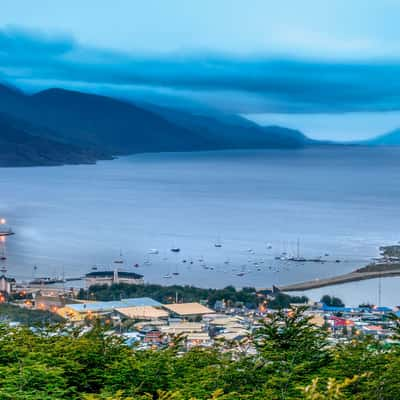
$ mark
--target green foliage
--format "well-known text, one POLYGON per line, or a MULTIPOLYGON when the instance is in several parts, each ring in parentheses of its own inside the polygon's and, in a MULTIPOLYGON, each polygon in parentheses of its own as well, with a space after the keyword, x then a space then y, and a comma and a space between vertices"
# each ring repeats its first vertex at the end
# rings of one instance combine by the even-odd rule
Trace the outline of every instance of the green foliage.
POLYGON ((268 303, 268 307, 271 309, 285 309, 289 308, 291 304, 303 304, 307 303, 309 299, 305 296, 291 296, 280 292, 275 295, 274 299, 270 300, 268 303))
MULTIPOLYGON (((239 290, 232 286, 228 286, 223 289, 207 289, 190 286, 182 286, 178 285, 168 286, 163 286, 154 284, 134 285, 121 283, 110 285, 96 285, 92 286, 87 290, 81 289, 78 295, 79 299, 101 300, 99 301, 120 300, 121 298, 136 297, 150 297, 160 302, 165 304, 174 302, 177 295, 180 301, 189 302, 197 302, 205 300, 210 306, 214 306, 215 302, 219 300, 224 300, 228 306, 243 305, 249 308, 256 308, 263 299, 258 297, 255 289, 250 287, 245 287, 239 290)), ((282 293, 277 293, 274 299, 269 301, 268 307, 272 309, 287 308, 293 303, 307 303, 309 299, 305 296, 292 296, 282 293)))
POLYGON ((311 324, 303 308, 296 308, 287 313, 280 311, 273 313, 261 322, 261 327, 249 339, 256 349, 256 353, 239 352, 223 344, 210 348, 195 348, 185 353, 179 353, 180 346, 173 346, 163 350, 138 351, 125 345, 118 336, 105 331, 106 327, 95 321, 89 332, 76 328, 55 326, 44 329, 30 329, 26 327, 11 328, 6 325, 0 325, 0 399, 31 400, 155 400, 293 400, 297 399, 320 400, 368 400, 372 399, 393 400, 400 398, 400 349, 396 346, 389 348, 371 337, 349 341, 340 345, 328 345, 325 331, 311 324))
POLYGON ((186 286, 175 285, 171 286, 165 286, 153 284, 135 285, 120 283, 109 286, 107 285, 96 285, 92 286, 87 290, 81 289, 78 295, 79 298, 86 299, 106 301, 111 300, 120 300, 121 298, 138 297, 150 297, 163 303, 170 303, 174 302, 177 294, 180 301, 189 302, 197 302, 205 299, 212 307, 217 300, 225 300, 231 306, 240 303, 247 305, 245 306, 256 308, 258 301, 255 288, 245 288, 238 290, 232 286, 228 286, 223 289, 205 289, 186 285, 186 286))
POLYGON ((341 299, 337 297, 328 295, 324 295, 321 299, 320 302, 323 303, 328 306, 337 307, 344 307, 345 305, 341 299))

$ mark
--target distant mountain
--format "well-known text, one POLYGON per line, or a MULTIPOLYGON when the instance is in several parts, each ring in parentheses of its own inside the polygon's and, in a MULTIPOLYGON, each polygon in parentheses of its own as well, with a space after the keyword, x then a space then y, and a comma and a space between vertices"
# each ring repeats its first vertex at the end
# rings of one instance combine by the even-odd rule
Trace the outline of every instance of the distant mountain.
POLYGON ((67 164, 75 164, 94 163, 99 157, 99 155, 90 150, 85 150, 75 146, 36 136, 29 133, 28 125, 26 122, 17 120, 4 114, 0 113, 0 167, 31 166, 49 166, 67 164))
POLYGON ((123 155, 146 152, 183 151, 252 148, 297 148, 314 143, 298 131, 280 127, 262 127, 239 116, 220 114, 203 115, 153 106, 141 106, 109 97, 61 89, 48 89, 33 95, 27 95, 12 87, 0 84, 0 112, 8 114, 20 122, 19 129, 25 130, 27 134, 85 149, 91 149, 99 158, 112 155, 123 155))
POLYGON ((364 144, 379 146, 396 146, 400 145, 400 129, 397 129, 390 132, 376 137, 363 142, 361 143, 364 144))
POLYGON ((171 122, 214 141, 221 147, 226 149, 243 148, 297 148, 315 143, 299 131, 277 126, 271 126, 263 127, 243 117, 236 115, 213 113, 203 114, 190 112, 145 104, 141 107, 146 107, 152 111, 159 114, 171 122))

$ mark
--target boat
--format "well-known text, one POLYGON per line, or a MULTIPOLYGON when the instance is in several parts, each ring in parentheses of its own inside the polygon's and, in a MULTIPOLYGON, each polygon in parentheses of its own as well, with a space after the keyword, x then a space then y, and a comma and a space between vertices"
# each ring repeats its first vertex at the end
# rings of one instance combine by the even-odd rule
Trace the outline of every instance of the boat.
POLYGON ((220 248, 222 247, 222 243, 219 237, 215 243, 214 242, 214 247, 216 248, 220 248))
POLYGON ((1 254, 0 259, 2 261, 8 260, 7 259, 5 251, 5 245, 4 244, 2 250, 1 254))
POLYGON ((246 274, 244 272, 240 272, 240 273, 235 274, 240 277, 242 277, 246 274))
POLYGON ((34 285, 45 285, 59 283, 64 283, 65 281, 64 279, 47 277, 38 277, 40 278, 36 278, 29 282, 29 284, 34 285))
POLYGON ((7 236, 14 235, 14 233, 10 227, 6 224, 6 219, 2 218, 0 218, 0 237, 1 237, 7 236))
POLYGON ((288 259, 289 261, 296 262, 305 262, 308 260, 300 255, 300 241, 301 240, 297 239, 297 252, 296 256, 290 257, 288 259))
POLYGON ((167 274, 163 276, 164 279, 168 279, 172 278, 171 274, 167 274))
POLYGON ((149 249, 148 252, 148 254, 159 254, 159 253, 158 249, 149 249))
POLYGON ((122 253, 120 250, 120 255, 118 259, 113 261, 113 263, 118 264, 123 264, 124 262, 122 258, 122 253))
POLYGON ((172 274, 176 276, 179 275, 179 272, 173 272, 172 274))
POLYGON ((174 247, 170 249, 171 252, 175 252, 176 253, 180 252, 180 248, 174 247))

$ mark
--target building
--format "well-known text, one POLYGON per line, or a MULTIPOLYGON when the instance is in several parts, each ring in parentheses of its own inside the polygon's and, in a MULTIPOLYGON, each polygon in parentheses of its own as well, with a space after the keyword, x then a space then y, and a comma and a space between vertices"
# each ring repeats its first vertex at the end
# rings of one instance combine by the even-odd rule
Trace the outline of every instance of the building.
POLYGON ((171 323, 167 326, 164 326, 159 329, 163 332, 162 333, 172 336, 175 336, 183 334, 196 333, 200 333, 205 332, 205 324, 201 323, 192 322, 188 322, 182 321, 184 322, 171 323))
MULTIPOLYGON (((61 296, 47 296, 37 295, 34 298, 35 309, 45 310, 49 310, 53 312, 55 312, 60 308, 64 307, 67 303, 67 299, 61 296)), ((68 301, 72 301, 70 300, 68 299, 68 301)))
POLYGON ((115 310, 123 319, 144 320, 148 320, 168 319, 169 313, 163 309, 157 308, 153 306, 138 306, 136 307, 130 307, 116 308, 115 310))
POLYGON ((108 315, 117 310, 121 313, 121 310, 136 307, 148 307, 161 308, 162 304, 150 298, 145 297, 141 298, 130 298, 117 301, 102 301, 84 302, 77 304, 67 304, 56 312, 63 317, 72 321, 81 321, 88 317, 90 318, 108 315))
POLYGON ((143 275, 138 274, 133 272, 122 271, 118 271, 116 268, 115 270, 101 271, 95 271, 85 274, 85 283, 87 288, 93 285, 110 285, 118 283, 137 284, 144 284, 143 275))
POLYGON ((15 279, 13 278, 5 277, 7 276, 3 275, 1 276, 0 277, 0 292, 9 294, 13 291, 14 291, 16 283, 15 279))
POLYGON ((178 317, 193 320, 191 319, 196 319, 201 318, 205 315, 215 313, 215 311, 199 303, 192 302, 194 303, 182 303, 168 304, 163 306, 170 311, 173 317, 178 317))

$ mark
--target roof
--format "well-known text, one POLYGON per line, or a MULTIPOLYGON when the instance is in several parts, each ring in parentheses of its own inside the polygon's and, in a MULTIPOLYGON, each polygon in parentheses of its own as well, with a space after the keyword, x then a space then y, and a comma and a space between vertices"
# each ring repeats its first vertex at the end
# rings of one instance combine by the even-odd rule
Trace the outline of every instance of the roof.
POLYGON ((176 323, 161 327, 161 330, 166 333, 173 334, 183 333, 200 332, 204 331, 204 324, 199 323, 185 322, 179 322, 181 323, 176 323))
POLYGON ((7 277, 5 275, 1 275, 3 276, 0 276, 0 279, 5 279, 7 282, 14 283, 17 281, 13 278, 7 277))
POLYGON ((148 319, 168 317, 168 313, 167 311, 150 306, 139 306, 137 307, 130 307, 118 308, 116 309, 119 313, 128 318, 148 319))
POLYGON ((73 304, 69 304, 68 307, 73 310, 79 312, 89 312, 87 311, 100 312, 111 311, 118 308, 137 307, 151 306, 156 307, 161 307, 162 304, 152 299, 147 297, 141 298, 132 298, 124 299, 120 301, 102 301, 87 303, 73 304))
POLYGON ((339 312, 350 312, 355 310, 349 307, 342 307, 332 306, 328 306, 324 304, 323 304, 322 308, 324 311, 339 312))
POLYGON ((163 306, 168 309, 174 313, 183 316, 196 315, 200 315, 214 313, 214 311, 204 306, 199 303, 178 303, 174 304, 168 304, 163 306))
POLYGON ((354 326, 354 322, 350 320, 347 319, 334 316, 332 316, 328 319, 332 321, 333 321, 335 326, 338 327, 350 326, 354 326))
POLYGON ((365 330, 380 331, 382 330, 382 326, 376 325, 369 325, 364 327, 365 330))
MULTIPOLYGON (((114 271, 110 270, 106 271, 95 271, 85 274, 86 278, 90 278, 101 277, 103 278, 108 277, 112 278, 114 275, 114 271)), ((133 272, 122 271, 118 271, 118 277, 123 278, 140 279, 144 276, 133 272)))

